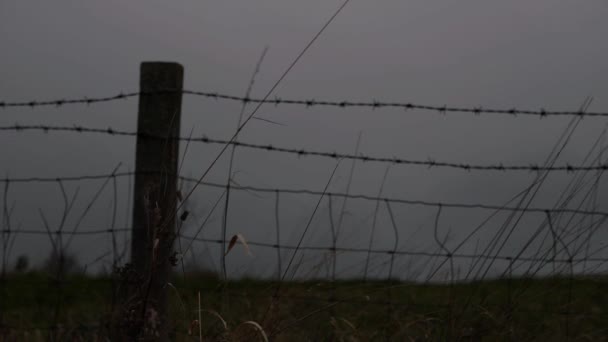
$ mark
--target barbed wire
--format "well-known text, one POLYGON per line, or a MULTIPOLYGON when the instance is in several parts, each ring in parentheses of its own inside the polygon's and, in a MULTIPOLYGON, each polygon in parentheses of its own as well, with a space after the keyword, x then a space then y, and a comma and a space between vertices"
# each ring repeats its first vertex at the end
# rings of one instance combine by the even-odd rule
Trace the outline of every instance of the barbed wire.
POLYGON ((370 162, 389 163, 399 165, 423 166, 430 168, 450 168, 468 171, 519 171, 536 172, 547 171, 551 172, 562 171, 568 172, 608 170, 608 164, 592 165, 572 165, 568 164, 559 166, 519 165, 506 165, 502 163, 494 165, 485 165, 437 161, 432 159, 422 160, 405 159, 396 157, 377 157, 360 154, 350 154, 322 151, 313 151, 300 148, 287 148, 270 145, 249 143, 210 138, 205 136, 199 137, 175 137, 156 135, 140 132, 118 130, 110 127, 105 129, 80 126, 21 125, 17 124, 9 126, 0 126, 0 131, 13 131, 17 132, 26 131, 59 132, 90 133, 118 136, 140 137, 149 139, 172 140, 210 144, 229 145, 251 149, 290 154, 300 156, 312 156, 336 159, 344 159, 370 162))
MULTIPOLYGON (((365 200, 370 201, 381 201, 385 202, 409 205, 417 205, 429 207, 437 207, 461 209, 479 209, 512 212, 520 212, 539 213, 545 215, 548 213, 555 214, 569 214, 595 216, 608 217, 608 212, 603 211, 585 210, 562 208, 520 207, 516 207, 476 203, 462 203, 415 200, 358 194, 350 194, 338 192, 324 192, 315 190, 259 187, 231 184, 230 188, 234 190, 238 190, 263 193, 280 193, 296 195, 306 195, 336 197, 365 200)), ((105 179, 109 178, 130 177, 138 175, 145 175, 156 174, 160 171, 148 171, 132 172, 117 172, 109 174, 88 175, 60 177, 35 177, 13 178, 8 177, 0 178, 0 183, 21 183, 38 182, 45 183, 68 182, 105 179)), ((201 185, 222 189, 226 189, 228 185, 220 183, 208 182, 200 182, 201 185)), ((188 182, 198 182, 198 179, 190 177, 178 176, 181 181, 188 182)))
POLYGON ((354 101, 350 100, 336 101, 310 99, 306 100, 274 98, 268 99, 255 98, 231 95, 225 93, 189 90, 159 90, 151 92, 123 92, 112 96, 98 97, 69 98, 49 100, 9 101, 0 101, 0 108, 31 107, 29 108, 54 106, 59 107, 66 105, 84 104, 88 105, 121 100, 134 97, 180 93, 187 95, 203 97, 218 100, 235 101, 247 104, 247 103, 281 105, 294 105, 307 107, 364 108, 374 109, 387 108, 395 108, 407 110, 418 110, 431 111, 443 114, 450 113, 466 113, 478 115, 485 114, 495 114, 516 116, 520 115, 544 117, 553 116, 574 116, 607 117, 608 112, 560 111, 552 111, 542 108, 537 110, 519 109, 514 107, 509 109, 501 109, 478 107, 462 107, 442 105, 428 105, 409 102, 361 101, 354 101))
POLYGON ((88 97, 65 99, 46 100, 40 101, 35 100, 16 102, 0 101, 0 108, 23 107, 29 107, 33 108, 38 107, 44 107, 53 106, 60 107, 66 105, 84 104, 89 105, 99 103, 109 102, 131 98, 146 94, 153 95, 170 94, 176 91, 158 91, 153 94, 141 92, 135 92, 121 93, 111 96, 89 98, 88 97))

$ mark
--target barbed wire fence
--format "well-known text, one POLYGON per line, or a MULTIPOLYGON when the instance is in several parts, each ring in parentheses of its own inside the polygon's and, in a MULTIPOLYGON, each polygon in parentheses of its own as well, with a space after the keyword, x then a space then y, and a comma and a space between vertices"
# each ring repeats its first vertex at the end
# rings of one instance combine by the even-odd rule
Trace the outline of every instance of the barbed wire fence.
POLYGON ((418 110, 435 112, 440 114, 457 113, 481 115, 490 114, 509 115, 515 117, 522 115, 536 116, 540 118, 554 116, 603 117, 608 117, 608 112, 590 112, 581 110, 575 111, 561 111, 547 110, 543 108, 537 110, 512 108, 504 109, 477 107, 459 107, 443 105, 430 105, 407 102, 387 102, 374 100, 370 101, 339 101, 310 99, 306 100, 276 98, 272 99, 266 99, 237 96, 222 93, 188 90, 165 89, 153 91, 128 92, 104 97, 92 97, 46 100, 32 100, 17 102, 0 101, 0 108, 17 108, 60 107, 70 105, 87 105, 124 100, 141 96, 148 96, 172 94, 177 93, 187 95, 203 97, 218 100, 235 101, 244 104, 269 104, 277 106, 282 105, 293 105, 307 108, 322 107, 330 107, 346 109, 356 107, 372 109, 395 108, 407 111, 412 110, 418 110))
MULTIPOLYGON (((277 188, 237 184, 230 176, 225 184, 164 172, 161 177, 173 177, 193 189, 200 186, 216 189, 221 192, 194 233, 185 233, 183 227, 194 213, 180 203, 173 215, 177 218, 175 240, 169 262, 187 279, 183 260, 194 244, 207 244, 220 246, 221 261, 237 242, 249 249, 266 249, 276 256, 276 288, 262 293, 245 293, 231 288, 226 278, 221 289, 209 292, 225 299, 220 307, 225 308, 242 297, 249 300, 258 300, 268 306, 260 322, 272 336, 278 336, 308 319, 341 305, 382 307, 387 320, 421 307, 433 316, 415 324, 416 329, 441 329, 441 338, 492 336, 489 331, 467 324, 472 312, 499 312, 505 316, 493 318, 511 338, 522 337, 521 333, 509 329, 516 314, 559 316, 559 331, 568 339, 575 336, 601 336, 606 330, 589 331, 578 322, 585 318, 601 319, 608 314, 608 308, 584 308, 576 298, 582 295, 574 285, 579 278, 597 275, 606 271, 608 245, 594 240, 608 218, 608 212, 598 210, 598 195, 602 176, 608 165, 603 159, 603 134, 596 142, 582 163, 558 165, 557 160, 583 117, 608 117, 608 112, 586 112, 587 103, 578 111, 563 111, 469 108, 394 102, 379 102, 260 99, 197 91, 169 89, 149 92, 130 92, 107 97, 16 102, 0 102, 0 108, 41 107, 94 104, 135 98, 182 94, 252 104, 293 105, 307 108, 328 107, 346 108, 359 107, 371 109, 394 108, 452 113, 549 116, 571 116, 572 120, 546 161, 536 165, 480 164, 343 153, 249 143, 232 139, 154 134, 146 132, 80 126, 26 125, 0 126, 0 132, 20 133, 34 131, 47 133, 102 134, 109 137, 124 136, 153 141, 211 144, 305 157, 378 164, 454 169, 470 172, 532 172, 535 176, 533 183, 504 204, 437 202, 384 196, 381 188, 377 195, 310 189, 277 188), (209 238, 201 234, 227 192, 232 190, 258 195, 271 195, 274 205, 268 215, 274 219, 274 235, 265 240, 254 240, 244 236, 209 238), (304 244, 304 237, 312 221, 321 215, 315 208, 298 243, 285 243, 281 238, 286 227, 281 223, 281 209, 285 196, 306 196, 317 200, 316 207, 328 207, 325 228, 330 237, 325 244, 304 244), (363 200, 375 206, 372 227, 366 247, 349 246, 340 241, 345 202, 336 216, 337 200, 363 200), (434 246, 423 249, 401 249, 404 231, 397 215, 397 206, 420 207, 435 211, 432 225, 434 246), (566 291, 554 291, 565 298, 562 302, 533 309, 525 302, 534 285, 533 279, 549 270, 545 275, 562 277, 566 291), (449 244, 451 231, 458 231, 460 227, 451 227, 447 233, 439 233, 447 210, 462 212, 481 211, 488 214, 455 248, 449 244), (313 272, 315 280, 324 280, 328 285, 308 296, 285 288, 305 269, 307 251, 322 255, 321 264, 327 272, 313 272), (532 207, 531 203, 549 174, 556 172, 567 173, 572 178, 552 207, 532 207), (504 253, 505 245, 525 215, 536 216, 543 221, 515 253, 504 253), (445 300, 426 302, 400 295, 399 290, 405 288, 411 290, 416 286, 447 286, 445 300), (498 215, 507 215, 499 229, 486 244, 473 252, 460 251, 498 215), (272 311, 284 299, 311 304, 298 316, 288 315, 284 321, 271 325, 272 311), (499 278, 506 279, 505 301, 498 305, 481 281, 492 281, 489 273, 501 261, 499 278), (377 218, 384 212, 392 235, 392 248, 375 248, 377 218), (422 285, 404 282, 399 265, 406 259, 420 268, 412 279, 422 285), (362 267, 358 282, 347 284, 348 291, 340 293, 341 271, 348 271, 362 267), (337 258, 350 259, 357 255, 355 266, 337 266, 337 258), (465 265, 469 267, 463 276, 458 270, 465 265), (371 272, 386 268, 386 274, 371 272), (475 284, 468 288, 461 287, 468 282, 475 284)), ((57 289, 52 302, 53 314, 50 325, 17 325, 10 321, 10 311, 0 310, 0 322, 4 333, 46 331, 57 340, 74 332, 99 331, 110 327, 78 322, 70 329, 59 319, 72 282, 79 282, 67 275, 65 252, 76 238, 84 236, 107 237, 111 246, 83 264, 80 273, 109 260, 113 275, 110 313, 120 304, 120 281, 132 276, 126 262, 131 239, 127 235, 138 229, 133 225, 117 223, 118 179, 126 178, 130 181, 140 176, 158 176, 158 170, 120 171, 120 164, 111 173, 55 177, 3 177, 0 181, 4 186, 2 225, 2 293, 11 281, 10 262, 16 238, 20 236, 47 236, 56 259, 50 283, 57 289), (58 227, 52 227, 43 211, 37 211, 43 227, 14 227, 9 192, 15 184, 54 183, 61 192, 64 207, 58 227), (72 228, 67 228, 67 217, 72 214, 78 191, 69 197, 64 184, 102 181, 72 228), (113 204, 109 226, 83 226, 84 219, 106 189, 110 188, 113 204)), ((179 289, 198 290, 185 280, 179 289)), ((185 335, 186 331, 175 328, 174 335, 185 335)), ((33 278, 28 280, 35 283, 49 280, 33 278)), ((5 308, 7 299, 3 294, 1 305, 5 308)), ((189 311, 183 314, 189 322, 189 311)), ((153 247, 152 260, 157 255, 153 247)), ((226 275, 226 263, 221 270, 226 275)))

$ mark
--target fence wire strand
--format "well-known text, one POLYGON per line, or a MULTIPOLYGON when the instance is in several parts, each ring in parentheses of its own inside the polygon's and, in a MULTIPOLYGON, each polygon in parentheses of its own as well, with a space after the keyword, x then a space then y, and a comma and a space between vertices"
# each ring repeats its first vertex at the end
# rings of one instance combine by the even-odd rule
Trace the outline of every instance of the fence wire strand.
POLYGON ((572 173, 578 171, 603 171, 608 170, 608 164, 578 165, 572 165, 568 164, 559 166, 529 165, 510 165, 502 163, 493 165, 486 165, 437 161, 433 159, 417 160, 394 157, 378 157, 361 154, 348 154, 335 152, 306 150, 302 148, 293 148, 279 147, 267 144, 258 144, 210 138, 206 136, 198 137, 175 137, 155 135, 130 131, 119 130, 112 128, 94 128, 79 126, 22 125, 16 124, 9 126, 0 126, 0 131, 7 131, 22 132, 26 131, 57 132, 91 133, 115 136, 141 137, 146 139, 169 140, 176 140, 188 142, 195 142, 207 144, 230 145, 237 147, 296 155, 299 157, 308 156, 324 157, 338 160, 342 159, 366 162, 375 162, 405 165, 420 166, 431 168, 450 168, 468 171, 515 171, 538 172, 548 171, 552 172, 559 171, 572 173))
MULTIPOLYGON (((376 202, 377 201, 409 205, 417 205, 429 207, 437 207, 463 209, 479 209, 512 212, 536 213, 546 215, 547 212, 554 213, 608 217, 608 212, 604 211, 563 208, 550 208, 509 206, 480 203, 464 203, 415 200, 359 194, 349 194, 338 192, 326 192, 304 189, 271 188, 231 184, 230 188, 234 190, 239 190, 251 192, 268 193, 276 193, 298 195, 309 195, 316 196, 324 194, 328 196, 352 199, 356 199, 376 202)), ((150 174, 155 172, 117 172, 109 174, 104 174, 58 177, 32 177, 14 178, 10 177, 0 178, 0 183, 29 183, 36 182, 45 183, 68 182, 74 182, 90 180, 105 180, 116 177, 131 177, 139 174, 144 175, 150 174)), ((201 182, 201 185, 222 189, 226 189, 228 185, 222 183, 208 182, 201 182)), ((179 179, 186 182, 197 182, 197 179, 191 177, 179 176, 179 179)))
POLYGON ((278 97, 271 99, 256 98, 245 96, 238 96, 215 92, 188 90, 173 90, 169 89, 150 92, 125 92, 110 96, 95 97, 70 98, 47 100, 10 101, 0 101, 0 108, 10 108, 27 107, 31 108, 44 107, 57 107, 80 104, 88 105, 118 101, 136 97, 169 94, 180 92, 184 95, 198 96, 215 100, 223 100, 251 104, 293 105, 307 108, 318 107, 379 109, 384 108, 393 108, 405 110, 417 110, 430 111, 442 114, 451 113, 465 113, 478 115, 487 114, 496 114, 514 116, 536 116, 540 118, 554 116, 607 117, 608 112, 586 112, 579 110, 566 110, 554 111, 541 108, 536 110, 512 108, 505 109, 487 108, 482 106, 472 107, 465 107, 441 105, 431 105, 409 102, 379 101, 375 100, 369 101, 345 100, 338 101, 309 99, 305 100, 297 99, 285 99, 278 97))

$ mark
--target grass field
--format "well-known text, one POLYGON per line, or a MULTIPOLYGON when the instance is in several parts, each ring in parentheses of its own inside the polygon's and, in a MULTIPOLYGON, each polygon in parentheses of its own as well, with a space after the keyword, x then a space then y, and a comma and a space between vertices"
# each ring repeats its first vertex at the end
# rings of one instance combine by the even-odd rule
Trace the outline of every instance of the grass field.
MULTIPOLYGON (((520 341, 587 340, 591 341, 608 340, 608 279, 604 277, 569 279, 562 278, 502 280, 452 285, 424 285, 382 282, 342 281, 334 283, 312 281, 283 283, 273 301, 278 284, 270 281, 242 280, 225 283, 211 276, 189 275, 177 278, 169 285, 173 339, 180 341, 199 341, 198 325, 191 323, 198 318, 198 294, 200 290, 203 341, 242 340, 263 341, 262 333, 250 321, 258 322, 273 341, 409 341, 436 340, 487 341, 503 340, 520 341)), ((108 319, 113 307, 111 278, 78 276, 71 276, 59 282, 39 272, 8 276, 2 284, 2 305, 3 341, 44 340, 50 339, 76 341, 105 340, 108 319)))

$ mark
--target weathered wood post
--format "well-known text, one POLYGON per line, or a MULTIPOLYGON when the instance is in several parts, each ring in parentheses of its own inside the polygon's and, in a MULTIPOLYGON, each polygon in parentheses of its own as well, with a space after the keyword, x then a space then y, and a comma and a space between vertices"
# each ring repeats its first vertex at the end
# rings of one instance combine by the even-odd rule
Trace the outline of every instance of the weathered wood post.
POLYGON ((121 339, 137 338, 139 340, 169 341, 168 315, 168 283, 171 267, 170 259, 173 251, 173 242, 175 238, 175 223, 177 199, 177 184, 179 140, 165 138, 179 136, 183 77, 183 67, 178 63, 155 62, 143 62, 140 69, 140 89, 136 151, 132 238, 131 245, 131 267, 127 272, 123 272, 123 283, 126 277, 130 278, 121 305, 121 339))

